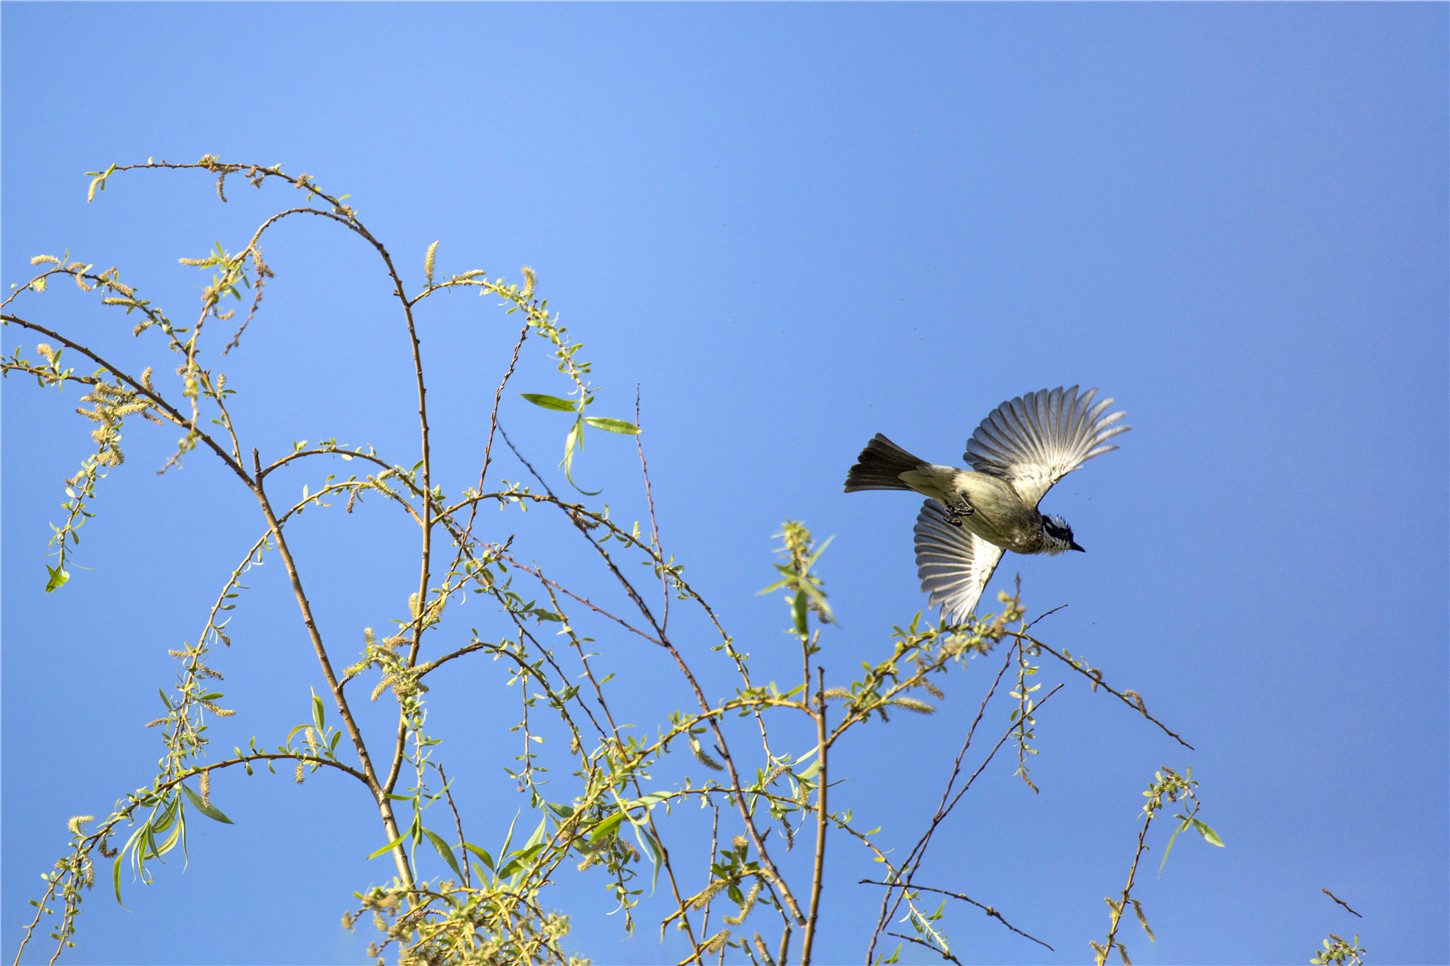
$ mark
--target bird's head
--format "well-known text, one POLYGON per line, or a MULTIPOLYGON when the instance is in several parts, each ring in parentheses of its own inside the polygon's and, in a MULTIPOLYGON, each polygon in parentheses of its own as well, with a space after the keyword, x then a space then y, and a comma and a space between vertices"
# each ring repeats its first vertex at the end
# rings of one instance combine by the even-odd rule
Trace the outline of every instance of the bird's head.
POLYGON ((1085 552, 1083 548, 1075 542, 1072 529, 1061 516, 1053 515, 1044 515, 1043 520, 1043 531, 1045 539, 1045 551, 1049 554, 1057 554, 1071 550, 1085 552))

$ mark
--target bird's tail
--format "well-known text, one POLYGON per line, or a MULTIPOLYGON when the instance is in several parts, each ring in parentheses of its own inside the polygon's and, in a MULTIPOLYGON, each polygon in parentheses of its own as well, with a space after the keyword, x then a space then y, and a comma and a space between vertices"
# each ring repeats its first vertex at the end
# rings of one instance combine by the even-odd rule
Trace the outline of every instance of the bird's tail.
POLYGON ((900 479, 901 473, 920 469, 929 465, 896 445, 883 435, 877 433, 859 455, 857 463, 849 470, 845 483, 845 492, 874 489, 893 489, 908 490, 912 488, 900 479))

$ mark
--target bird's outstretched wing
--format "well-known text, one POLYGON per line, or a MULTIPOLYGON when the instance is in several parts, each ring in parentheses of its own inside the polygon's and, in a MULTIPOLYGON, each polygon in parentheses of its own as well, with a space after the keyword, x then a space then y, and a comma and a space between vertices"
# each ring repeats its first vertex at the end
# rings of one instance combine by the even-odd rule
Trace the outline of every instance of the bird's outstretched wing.
POLYGON ((914 528, 916 557, 923 590, 929 595, 929 607, 941 606, 943 618, 954 623, 962 622, 970 615, 1003 554, 1003 549, 976 536, 965 528, 951 525, 945 509, 936 500, 928 500, 923 505, 914 528))
POLYGON ((1090 458, 1119 448, 1107 440, 1129 429, 1127 425, 1113 425, 1126 414, 1119 412, 1103 415, 1114 400, 1106 398, 1094 403, 1095 387, 1080 394, 1077 386, 1032 392, 1004 402, 985 418, 969 440, 965 456, 975 470, 1007 479, 1029 505, 1035 506, 1053 484, 1090 458))

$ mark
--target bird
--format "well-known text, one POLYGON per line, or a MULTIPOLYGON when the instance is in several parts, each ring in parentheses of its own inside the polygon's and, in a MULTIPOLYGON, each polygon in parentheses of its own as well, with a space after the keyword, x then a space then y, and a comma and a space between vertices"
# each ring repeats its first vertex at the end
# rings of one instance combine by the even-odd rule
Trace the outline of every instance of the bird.
POLYGON ((1082 549, 1064 518, 1037 511, 1043 497, 1059 479, 1094 457, 1119 448, 1107 441, 1131 428, 1119 422, 1125 412, 1106 413, 1114 399, 1095 400, 1097 388, 1080 392, 1077 385, 1029 392, 1002 403, 983 420, 970 437, 964 457, 972 469, 931 464, 916 457, 878 432, 866 446, 846 476, 845 492, 879 489, 916 491, 926 497, 913 530, 918 574, 930 607, 941 607, 942 618, 959 624, 969 618, 1004 552, 1053 555, 1082 549))

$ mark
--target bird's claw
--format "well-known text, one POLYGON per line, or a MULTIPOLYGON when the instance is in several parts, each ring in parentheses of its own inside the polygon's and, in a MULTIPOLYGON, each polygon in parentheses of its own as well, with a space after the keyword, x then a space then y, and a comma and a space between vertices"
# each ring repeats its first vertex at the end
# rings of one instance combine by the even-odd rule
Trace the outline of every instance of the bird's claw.
POLYGON ((955 505, 948 506, 947 511, 947 522, 954 527, 962 527, 962 517, 969 516, 975 513, 975 509, 964 497, 955 505))

